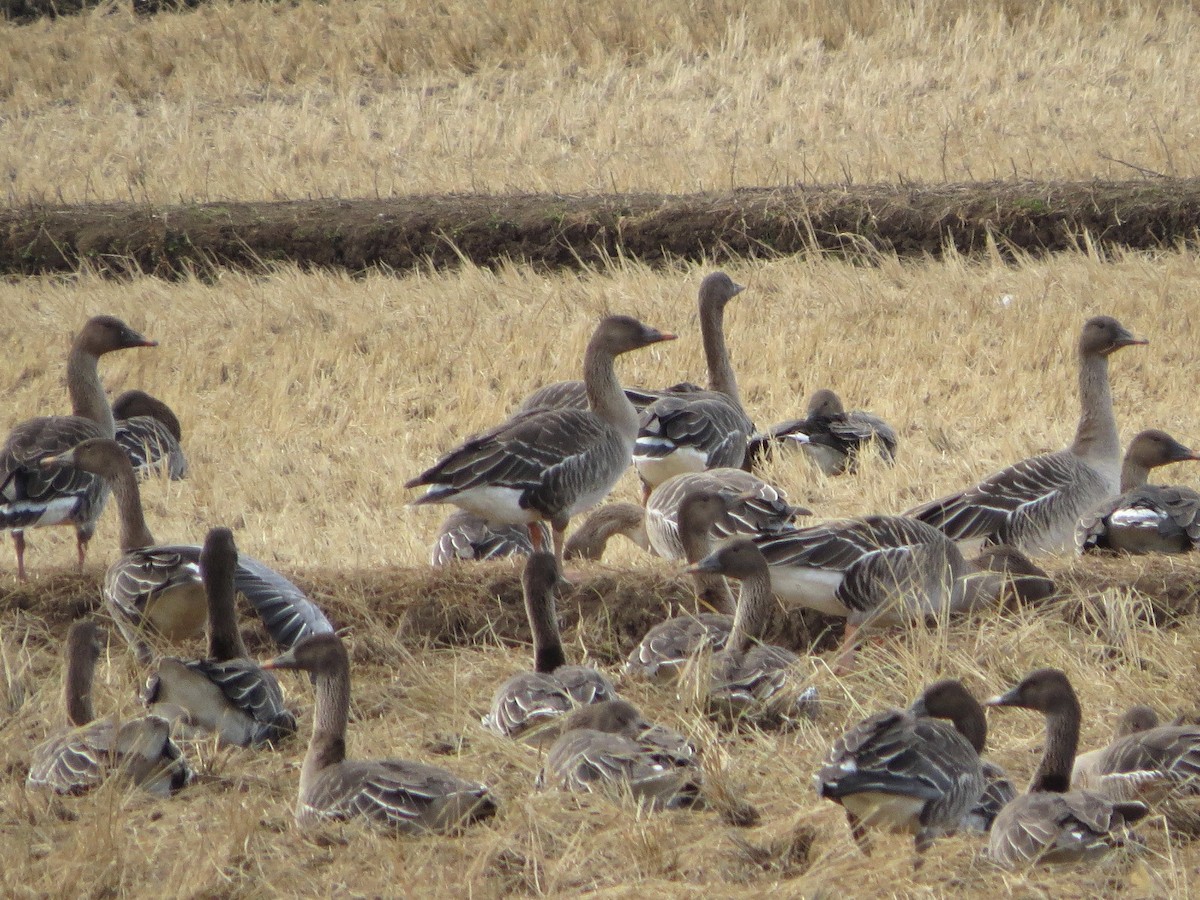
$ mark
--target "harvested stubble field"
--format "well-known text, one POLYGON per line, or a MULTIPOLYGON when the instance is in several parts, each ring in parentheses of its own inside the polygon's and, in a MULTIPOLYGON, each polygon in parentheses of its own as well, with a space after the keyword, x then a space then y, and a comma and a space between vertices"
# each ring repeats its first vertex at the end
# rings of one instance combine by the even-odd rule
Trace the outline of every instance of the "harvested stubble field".
MULTIPOLYGON (((408 509, 401 483, 466 434, 492 423, 537 383, 576 375, 589 329, 604 312, 631 312, 682 339, 620 361, 627 381, 654 386, 702 376, 694 291, 707 266, 646 267, 619 259, 583 272, 538 274, 517 266, 349 275, 281 268, 260 275, 220 272, 200 280, 34 278, 0 284, 6 422, 66 409, 61 363, 72 331, 94 312, 116 313, 163 345, 106 358, 101 371, 111 392, 142 386, 169 401, 183 420, 193 477, 144 487, 149 524, 160 541, 199 540, 212 524, 234 526, 241 549, 295 576, 348 632, 356 679, 349 752, 430 759, 492 783, 504 806, 495 821, 454 838, 392 839, 355 827, 314 842, 290 828, 303 739, 264 755, 195 745, 203 780, 168 804, 108 787, 85 799, 47 800, 23 788, 29 752, 61 718, 59 645, 70 619, 97 605, 99 575, 116 554, 116 522, 105 514, 84 578, 67 573, 74 553, 69 533, 33 533, 28 586, 0 574, 0 891, 7 896, 360 894, 831 895, 1188 896, 1200 864, 1192 837, 1154 818, 1141 830, 1146 847, 1091 867, 1004 874, 979 857, 977 839, 950 838, 914 876, 909 841, 883 838, 867 864, 850 843, 838 809, 814 800, 809 779, 829 743, 847 724, 948 674, 991 694, 1037 665, 1062 666, 1076 681, 1085 710, 1084 747, 1104 741, 1119 709, 1145 699, 1164 713, 1194 712, 1200 634, 1192 560, 1049 561, 1066 596, 1043 609, 1012 610, 867 645, 855 675, 835 679, 819 654, 806 663, 826 702, 821 720, 790 735, 720 734, 665 690, 629 683, 627 694, 651 716, 690 734, 705 747, 706 775, 718 796, 742 796, 759 811, 759 825, 735 828, 718 811, 648 815, 614 802, 531 792, 538 754, 493 738, 476 724, 497 682, 529 662, 511 567, 429 574, 423 563, 440 511, 408 509)), ((223 5, 141 21, 116 12, 0 30, 0 147, 12 201, 214 200, 480 190, 695 190, 779 181, 1123 176, 1110 157, 1183 176, 1197 175, 1188 136, 1196 131, 1197 24, 1188 7, 1092 4, 971 12, 962 4, 769 4, 746 16, 723 4, 574 6, 561 18, 506 3, 414 9, 386 4, 223 5)), ((1124 437, 1151 425, 1200 443, 1194 393, 1200 263, 1193 253, 1103 254, 1083 252, 1039 259, 990 256, 854 266, 817 257, 728 264, 747 290, 728 311, 728 331, 746 404, 763 425, 797 413, 808 390, 824 385, 899 424, 903 443, 897 467, 869 462, 857 478, 825 479, 796 457, 776 460, 767 474, 822 517, 904 509, 1022 456, 1065 444, 1077 415, 1072 345, 1086 315, 1109 312, 1152 341, 1113 358, 1114 394, 1124 437)), ((619 545, 604 564, 582 567, 562 610, 570 654, 613 669, 640 629, 687 588, 672 568, 619 545)), ((1024 781, 1041 747, 1041 720, 1018 713, 991 717, 993 757, 1024 781)), ((116 641, 100 667, 97 708, 133 711, 138 667, 116 641)), ((297 677, 285 685, 306 729, 312 694, 297 677)), ((1195 485, 1195 473, 1178 467, 1164 477, 1195 485)))

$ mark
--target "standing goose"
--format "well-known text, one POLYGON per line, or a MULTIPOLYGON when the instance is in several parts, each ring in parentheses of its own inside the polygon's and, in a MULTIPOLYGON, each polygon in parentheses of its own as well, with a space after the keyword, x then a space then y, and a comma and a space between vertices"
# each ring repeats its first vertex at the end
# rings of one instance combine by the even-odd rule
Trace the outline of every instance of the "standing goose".
POLYGON ((923 854, 937 837, 955 833, 985 790, 985 777, 978 753, 986 737, 986 720, 978 703, 959 683, 940 682, 929 690, 941 692, 942 713, 953 718, 955 724, 921 714, 921 700, 916 711, 891 709, 870 716, 839 737, 815 779, 818 794, 843 806, 854 840, 865 854, 871 852, 866 830, 870 827, 913 833, 918 867, 923 854))
POLYGON ((193 777, 193 772, 170 737, 170 725, 166 719, 153 715, 121 720, 114 718, 95 720, 92 699, 92 685, 95 666, 102 650, 100 629, 92 620, 80 620, 67 633, 66 652, 65 700, 70 729, 42 744, 34 750, 27 782, 28 787, 47 788, 61 794, 80 794, 95 788, 109 776, 122 775, 156 796, 166 797, 185 786, 193 777))
POLYGON ((549 782, 564 790, 581 792, 604 791, 630 795, 635 800, 655 809, 692 808, 701 802, 702 771, 692 746, 683 736, 662 727, 647 723, 635 706, 625 701, 615 699, 576 710, 567 717, 562 733, 550 748, 543 771, 538 779, 539 787, 549 782))
MULTIPOLYGON (((672 617, 650 629, 626 660, 625 671, 633 676, 667 680, 677 678, 696 655, 706 648, 717 650, 723 648, 733 627, 736 605, 723 576, 696 571, 691 573, 700 607, 714 612, 685 613, 672 617)), ((718 522, 728 517, 733 506, 744 501, 718 489, 700 484, 685 494, 675 510, 675 539, 680 542, 682 555, 689 563, 697 564, 712 551, 712 538, 718 522)), ((651 495, 651 505, 660 491, 668 488, 670 480, 651 495)), ((680 478, 702 478, 704 475, 688 475, 680 478)))
POLYGON ((24 529, 71 523, 76 529, 78 564, 82 571, 87 549, 108 494, 102 480, 68 466, 43 467, 38 464, 45 457, 59 454, 87 438, 114 438, 115 421, 98 374, 99 356, 122 349, 157 346, 113 316, 91 317, 76 337, 67 359, 67 384, 72 406, 72 415, 33 418, 14 426, 0 451, 0 528, 12 531, 17 560, 18 579, 26 580, 24 529))
POLYGON ((523 596, 534 645, 534 670, 518 673, 507 680, 495 692, 489 713, 481 720, 484 726, 502 736, 517 738, 529 736, 538 744, 554 738, 553 729, 544 727, 576 706, 616 699, 616 690, 606 676, 592 667, 567 665, 556 621, 555 594, 560 577, 553 553, 535 552, 529 556, 522 577, 523 596))
POLYGON ((615 356, 673 338, 628 316, 609 316, 601 321, 589 342, 583 365, 589 409, 541 409, 520 414, 451 451, 434 466, 405 484, 408 488, 429 485, 429 491, 414 504, 451 502, 476 514, 492 525, 523 524, 529 526, 534 549, 541 549, 540 532, 533 527, 544 520, 552 526, 556 556, 562 560, 564 532, 570 517, 595 505, 607 495, 628 466, 637 430, 637 414, 620 387, 614 368, 615 356))
MULTIPOLYGON (((772 591, 782 600, 799 604, 824 614, 847 618, 845 632, 836 667, 844 672, 853 665, 857 631, 865 625, 897 625, 916 619, 968 612, 996 604, 1009 579, 1003 574, 983 572, 980 560, 968 563, 954 543, 938 530, 918 520, 897 516, 871 516, 859 519, 841 520, 761 538, 757 542, 770 567, 772 591)), ((1051 580, 1016 550, 1006 552, 1006 566, 1019 565, 1027 573, 1040 573, 1011 581, 1019 596, 1044 593, 1051 580)))
POLYGON ((1200 493, 1187 487, 1148 484, 1149 470, 1175 462, 1200 460, 1200 455, 1181 444, 1163 431, 1153 429, 1141 432, 1132 440, 1126 452, 1121 474, 1120 495, 1091 509, 1080 518, 1076 530, 1076 546, 1082 552, 1109 550, 1133 553, 1181 553, 1195 549, 1200 542, 1200 493))
POLYGON ((1091 791, 1071 789, 1072 768, 1077 747, 1081 712, 1078 700, 1064 672, 1054 669, 1040 669, 1032 673, 1013 689, 986 702, 989 706, 1025 708, 1042 712, 1046 718, 1046 740, 1043 756, 1028 792, 1007 804, 998 814, 990 833, 988 855, 1006 869, 1037 862, 1072 862, 1092 859, 1121 844, 1125 826, 1145 817, 1149 808, 1141 802, 1116 802, 1091 791))
POLYGON ((1147 706, 1133 706, 1119 721, 1114 741, 1106 747, 1079 755, 1075 761, 1071 782, 1078 788, 1093 790, 1113 800, 1140 800, 1154 804, 1167 798, 1200 793, 1200 728, 1189 725, 1159 725, 1157 715, 1147 706))
MULTIPOLYGON (((122 557, 112 564, 106 573, 103 591, 105 601, 118 626, 143 663, 152 658, 142 630, 155 631, 174 643, 200 635, 207 618, 208 605, 199 571, 200 546, 190 545, 157 545, 145 522, 137 480, 128 456, 114 440, 92 438, 56 456, 43 460, 43 465, 73 467, 100 477, 111 486, 118 509, 122 557)), ((303 592, 277 572, 244 555, 237 560, 235 587, 256 610, 273 641, 286 648, 308 634, 332 631, 331 623, 303 592)))
POLYGON ((181 446, 182 432, 179 420, 169 406, 146 392, 138 390, 130 390, 122 393, 113 401, 112 408, 116 426, 115 438, 128 454, 139 478, 144 479, 163 471, 170 480, 182 480, 188 476, 188 463, 181 446))
POLYGON ((771 579, 766 560, 751 540, 742 538, 731 541, 693 566, 687 571, 719 575, 739 580, 740 586, 732 627, 723 648, 713 656, 708 701, 709 708, 726 720, 745 719, 765 727, 787 725, 801 718, 810 718, 815 714, 818 697, 815 687, 796 690, 798 657, 790 651, 764 642, 775 600, 771 592, 771 579))
POLYGON ((721 271, 705 276, 699 290, 699 316, 709 379, 708 390, 670 394, 650 405, 642 412, 633 453, 634 463, 643 482, 646 495, 672 475, 721 467, 744 467, 748 439, 755 429, 742 406, 736 380, 725 343, 723 324, 725 305, 744 289, 721 271))
MULTIPOLYGON (((443 522, 431 551, 430 563, 432 567, 439 568, 459 561, 479 561, 501 559, 516 556, 527 556, 534 551, 529 531, 525 526, 505 525, 492 528, 481 518, 466 510, 456 509, 443 522)), ((538 524, 543 542, 550 539, 543 522, 538 524)))
POLYGON ((156 673, 148 680, 144 699, 152 712, 185 726, 191 735, 217 734, 222 743, 245 747, 277 742, 296 731, 296 719, 285 706, 277 679, 249 658, 236 622, 235 579, 238 555, 232 532, 226 528, 215 528, 209 531, 199 558, 199 568, 208 602, 209 652, 206 659, 188 660, 168 657, 160 660, 156 673))
POLYGON ((1108 370, 1108 356, 1123 347, 1149 343, 1133 335, 1114 318, 1102 316, 1089 319, 1082 329, 1078 347, 1081 414, 1073 443, 1062 451, 1025 459, 996 473, 966 490, 922 504, 905 514, 943 530, 953 540, 985 539, 985 543, 1006 543, 1030 553, 1059 553, 1074 546, 1075 527, 1080 515, 1118 492, 1121 447, 1114 417, 1108 370))
POLYGON ((346 733, 350 701, 349 657, 341 639, 329 632, 304 638, 286 653, 262 664, 264 669, 291 669, 309 672, 316 694, 312 734, 301 770, 295 818, 301 828, 323 822, 361 818, 403 833, 448 832, 493 816, 497 808, 488 788, 480 783, 466 781, 439 767, 398 759, 355 761, 346 759, 346 733))
POLYGON ((746 455, 752 466, 773 445, 796 442, 826 475, 833 476, 855 471, 859 456, 874 443, 881 458, 889 464, 894 463, 899 439, 894 428, 878 416, 859 410, 847 411, 836 393, 828 389, 820 389, 810 397, 805 418, 781 423, 752 438, 746 455))

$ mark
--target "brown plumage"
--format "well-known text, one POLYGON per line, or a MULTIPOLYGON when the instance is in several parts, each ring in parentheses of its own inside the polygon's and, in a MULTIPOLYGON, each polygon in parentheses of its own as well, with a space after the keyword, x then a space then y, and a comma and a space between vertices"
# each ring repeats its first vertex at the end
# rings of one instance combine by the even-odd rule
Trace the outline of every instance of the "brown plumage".
POLYGON ((878 416, 858 410, 846 411, 840 398, 832 390, 822 389, 814 392, 810 397, 805 418, 780 423, 751 438, 746 457, 753 466, 765 454, 769 447, 793 443, 799 444, 804 453, 827 475, 835 476, 855 471, 859 456, 873 444, 886 463, 894 463, 898 444, 898 437, 895 429, 878 416))
POLYGON ((162 401, 141 390, 130 390, 122 393, 113 401, 112 408, 116 426, 115 438, 129 456, 139 478, 144 479, 162 472, 172 480, 181 480, 188 476, 188 463, 181 445, 182 431, 178 418, 170 407, 162 401))
POLYGON ((1115 800, 1139 800, 1152 804, 1171 798, 1200 794, 1200 728, 1189 725, 1160 725, 1153 710, 1144 706, 1134 706, 1124 714, 1118 723, 1113 742, 1103 748, 1080 755, 1075 761, 1072 779, 1073 786, 1089 789, 1115 800))

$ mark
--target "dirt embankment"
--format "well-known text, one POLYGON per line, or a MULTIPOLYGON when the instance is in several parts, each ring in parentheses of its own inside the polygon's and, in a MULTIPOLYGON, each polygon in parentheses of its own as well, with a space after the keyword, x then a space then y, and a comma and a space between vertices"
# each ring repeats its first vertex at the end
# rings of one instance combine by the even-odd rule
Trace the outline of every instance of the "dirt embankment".
POLYGON ((1126 182, 1002 182, 959 185, 761 188, 693 195, 453 195, 400 197, 378 200, 326 200, 169 206, 107 204, 54 207, 32 205, 0 208, 0 274, 17 275, 71 271, 84 264, 115 275, 135 271, 167 276, 219 266, 256 269, 280 262, 360 271, 377 266, 403 270, 419 266, 491 265, 509 259, 547 268, 590 266, 621 256, 653 264, 668 260, 720 260, 819 251, 868 260, 878 253, 938 257, 950 247, 961 253, 1043 253, 1083 247, 1150 249, 1195 241, 1200 224, 1200 179, 1156 179, 1126 182))

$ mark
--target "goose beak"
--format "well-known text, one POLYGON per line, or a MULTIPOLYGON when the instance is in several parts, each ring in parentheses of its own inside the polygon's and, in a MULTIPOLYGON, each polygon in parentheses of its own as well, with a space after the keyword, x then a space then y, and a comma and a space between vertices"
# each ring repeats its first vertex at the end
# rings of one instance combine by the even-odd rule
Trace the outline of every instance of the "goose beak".
POLYGON ((293 649, 286 652, 272 659, 264 661, 260 663, 260 668, 268 670, 279 669, 295 668, 297 661, 293 649))
POLYGON ((147 338, 139 333, 128 328, 121 338, 122 346, 126 348, 145 347, 158 347, 158 342, 147 338))
POLYGON ((63 466, 74 465, 74 453, 73 449, 60 454, 44 457, 39 461, 39 465, 45 469, 63 466))
POLYGON ((736 296, 745 290, 745 286, 735 282, 732 285, 732 292, 730 295, 730 297, 736 296))
POLYGON ((1128 331, 1122 328, 1113 343, 1112 350, 1119 349, 1123 347, 1139 345, 1149 345, 1148 339, 1135 335, 1128 331))
POLYGON ((916 717, 928 717, 928 713, 924 697, 918 697, 909 708, 909 713, 916 717))
POLYGON ((1003 694, 992 697, 984 701, 982 705, 991 707, 1012 706, 1018 705, 1019 698, 1017 688, 1013 689, 1003 694))
POLYGON ((720 565, 716 554, 711 554, 700 561, 684 569, 684 574, 720 573, 720 565))
POLYGON ((651 343, 671 341, 676 340, 678 336, 676 334, 667 332, 656 331, 652 339, 651 343))

